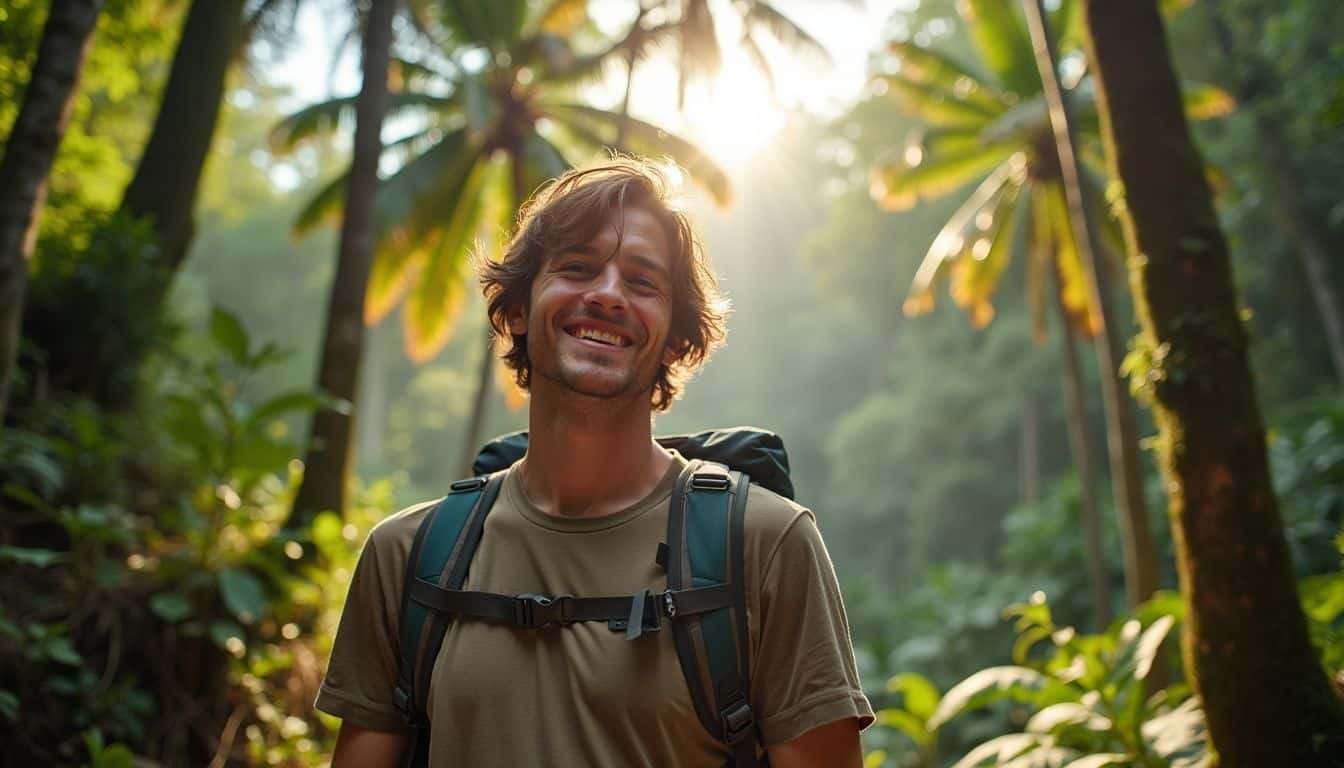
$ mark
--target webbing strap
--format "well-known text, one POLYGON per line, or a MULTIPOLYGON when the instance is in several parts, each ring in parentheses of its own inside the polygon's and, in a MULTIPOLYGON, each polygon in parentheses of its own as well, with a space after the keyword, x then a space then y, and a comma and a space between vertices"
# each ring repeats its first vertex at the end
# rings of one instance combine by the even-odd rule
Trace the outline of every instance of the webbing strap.
MULTIPOLYGON (((418 578, 410 587, 410 599, 432 610, 456 616, 504 621, 523 628, 538 629, 547 625, 592 621, 615 621, 628 619, 632 612, 632 597, 575 597, 566 595, 555 597, 531 594, 511 595, 479 591, 446 588, 418 578)), ((728 607, 734 598, 727 584, 684 590, 669 590, 663 593, 636 595, 635 599, 642 599, 641 615, 645 626, 656 628, 662 615, 671 617, 695 615, 728 607)))
POLYGON ((747 627, 744 551, 744 514, 749 480, 739 472, 731 472, 721 466, 693 460, 678 479, 668 519, 668 589, 721 589, 731 597, 727 604, 673 623, 674 644, 698 715, 707 731, 727 746, 731 756, 728 764, 742 768, 753 768, 759 764, 756 752, 758 736, 747 685, 749 657, 749 639, 747 627))

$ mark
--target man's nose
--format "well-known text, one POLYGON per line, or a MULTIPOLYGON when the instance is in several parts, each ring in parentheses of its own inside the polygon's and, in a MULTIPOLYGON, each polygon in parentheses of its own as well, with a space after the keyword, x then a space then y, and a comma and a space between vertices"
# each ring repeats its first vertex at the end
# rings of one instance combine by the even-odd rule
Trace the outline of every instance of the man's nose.
POLYGON ((585 298, 587 302, 607 311, 623 311, 626 307, 626 297, 624 291, 624 286, 618 266, 609 262, 598 272, 591 283, 590 288, 585 298))

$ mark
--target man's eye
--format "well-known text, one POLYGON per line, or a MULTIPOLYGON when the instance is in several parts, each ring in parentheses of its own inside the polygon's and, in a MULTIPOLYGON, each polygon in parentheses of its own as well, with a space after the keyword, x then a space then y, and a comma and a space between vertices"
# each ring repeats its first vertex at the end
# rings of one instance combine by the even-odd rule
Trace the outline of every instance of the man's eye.
POLYGON ((580 262, 569 262, 563 264, 559 267, 559 271, 564 272, 572 272, 577 273, 586 271, 586 265, 580 262))

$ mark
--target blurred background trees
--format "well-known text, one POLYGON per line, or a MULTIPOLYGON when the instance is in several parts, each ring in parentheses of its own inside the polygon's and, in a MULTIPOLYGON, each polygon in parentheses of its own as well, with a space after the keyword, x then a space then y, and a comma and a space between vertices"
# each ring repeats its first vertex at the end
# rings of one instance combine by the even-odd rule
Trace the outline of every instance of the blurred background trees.
MULTIPOLYGON (((1122 765, 1195 765, 1210 755, 1202 705, 1172 641, 1191 619, 1179 598, 1167 483, 1142 452, 1138 467, 1160 590, 1154 600, 1109 621, 1126 603, 1121 534, 1102 450, 1108 420, 1096 393, 1112 362, 1070 356, 1076 337, 1097 329, 1059 185, 1058 163, 1022 12, 1016 3, 604 2, 404 2, 393 26, 366 289, 358 377, 347 392, 317 378, 348 195, 359 58, 327 59, 367 6, 342 2, 109 0, 98 17, 36 228, 10 402, 0 434, 0 730, 16 764, 122 765, 134 754, 167 765, 321 765, 336 725, 310 709, 355 554, 367 528, 399 507, 440 494, 477 438, 523 426, 518 398, 490 362, 482 307, 463 265, 471 245, 495 254, 522 199, 547 178, 616 149, 675 158, 688 170, 688 200, 734 308, 728 344, 656 426, 662 434, 746 422, 778 430, 788 445, 801 501, 816 510, 843 583, 865 684, 883 717, 865 736, 871 766, 997 765, 1016 757, 1122 765), (350 406, 349 473, 314 469, 307 424, 335 396, 350 406), (295 505, 305 474, 346 492, 295 505), (293 81, 295 59, 318 60, 318 84, 293 81), (1149 673, 1166 662, 1169 684, 1156 687, 1149 673), (130 206, 134 186, 157 200, 130 206), (954 301, 933 304, 946 282, 954 301)), ((1343 663, 1344 431, 1331 311, 1344 292, 1330 258, 1344 241, 1341 6, 1327 0, 1162 2, 1175 70, 1194 124, 1227 242, 1284 536, 1314 657, 1338 684, 1343 663)), ((1120 351, 1141 390, 1157 349, 1137 334, 1116 225, 1133 204, 1107 168, 1082 2, 1047 2, 1112 286, 1120 351)), ((11 147, 51 3, 13 0, 0 11, 0 134, 11 147)), ((1141 446, 1168 450, 1147 410, 1138 412, 1141 446)), ((1260 610, 1242 621, 1275 633, 1260 610)))

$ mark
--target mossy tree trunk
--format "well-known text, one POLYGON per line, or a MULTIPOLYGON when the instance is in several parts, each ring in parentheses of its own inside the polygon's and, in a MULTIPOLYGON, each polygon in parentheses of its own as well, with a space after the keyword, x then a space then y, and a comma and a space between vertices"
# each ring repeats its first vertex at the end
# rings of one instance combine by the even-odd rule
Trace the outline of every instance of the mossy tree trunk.
POLYGON ((1307 768, 1339 764, 1344 758, 1344 709, 1334 694, 1309 641, 1267 463, 1264 430, 1248 365, 1246 333, 1239 315, 1227 245, 1217 221, 1201 159, 1192 141, 1155 0, 1086 0, 1085 15, 1102 124, 1112 174, 1123 184, 1125 203, 1121 216, 1129 255, 1130 279, 1150 365, 1138 373, 1150 394, 1160 434, 1160 459, 1170 500, 1169 507, 1187 616, 1183 645, 1188 670, 1203 702, 1211 741, 1223 766, 1245 768, 1279 765, 1307 768))
POLYGON ((397 0, 373 0, 365 22, 362 59, 363 81, 356 103, 356 123, 351 167, 346 194, 336 271, 328 305, 318 377, 318 389, 341 402, 339 407, 322 408, 313 415, 303 479, 292 510, 290 525, 303 528, 322 510, 344 514, 357 387, 365 335, 364 314, 367 285, 372 265, 376 235, 373 215, 378 183, 378 166, 382 153, 381 131, 387 102, 389 59, 397 0))
POLYGON ((55 0, 51 5, 21 105, 0 159, 0 425, 4 421, 17 355, 29 259, 32 254, 40 212, 44 202, 50 170, 69 121, 71 102, 103 0, 55 0))

